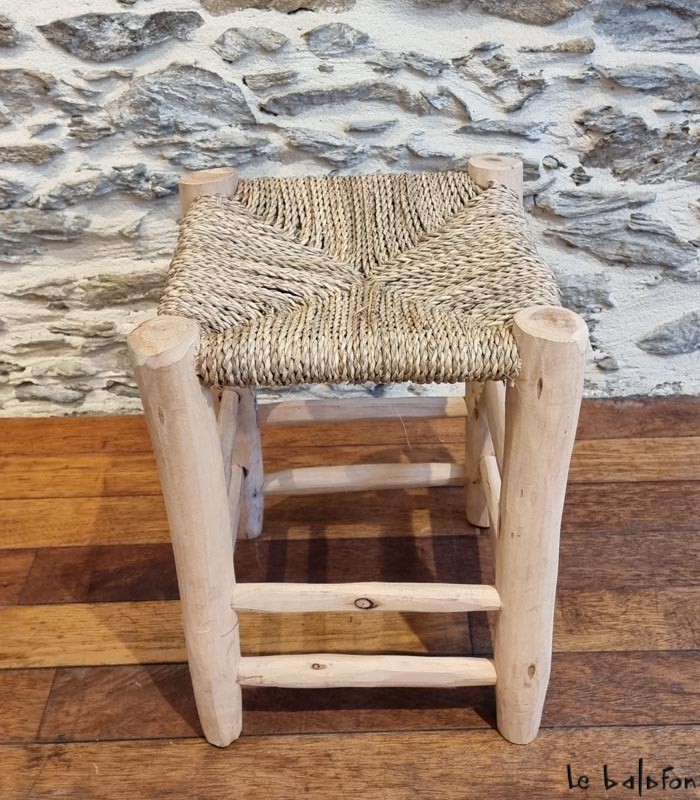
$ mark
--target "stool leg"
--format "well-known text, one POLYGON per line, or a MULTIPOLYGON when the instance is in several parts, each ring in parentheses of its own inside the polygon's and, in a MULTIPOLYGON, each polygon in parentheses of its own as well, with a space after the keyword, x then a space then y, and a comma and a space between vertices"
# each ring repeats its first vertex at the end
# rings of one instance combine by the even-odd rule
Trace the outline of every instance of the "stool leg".
MULTIPOLYGON (((489 527, 489 522, 485 496, 481 487, 480 462, 483 456, 492 455, 495 442, 491 441, 486 416, 486 409, 481 401, 484 385, 472 382, 468 384, 467 405, 467 418, 465 472, 467 520, 473 525, 479 527, 489 527)), ((522 200, 523 188, 523 162, 517 159, 490 154, 471 156, 467 168, 469 176, 475 183, 483 188, 488 187, 492 181, 506 186, 516 191, 522 200)))
POLYGON ((465 425, 465 485, 466 515, 469 523, 477 527, 489 527, 489 521, 486 500, 481 483, 480 463, 482 458, 492 452, 491 443, 486 415, 480 404, 480 400, 484 386, 476 382, 469 382, 466 387, 467 391, 466 397, 467 415, 465 425))
POLYGON ((206 737, 213 745, 226 746, 239 736, 241 728, 241 691, 238 681, 240 654, 238 619, 231 606, 234 583, 233 551, 230 516, 222 455, 211 392, 200 384, 195 372, 195 355, 199 340, 199 330, 195 322, 184 318, 161 316, 144 323, 129 335, 128 343, 156 457, 170 528, 176 563, 189 665, 199 717, 206 737))
POLYGON ((522 363, 520 376, 507 390, 504 463, 496 560, 496 586, 503 604, 497 615, 494 645, 498 726, 504 738, 522 745, 533 740, 538 732, 550 671, 553 623, 561 517, 580 404, 587 337, 586 324, 577 314, 558 307, 532 307, 515 315, 514 332, 522 363))
POLYGON ((262 533, 264 499, 263 494, 264 474, 260 435, 257 419, 256 400, 254 391, 250 389, 235 389, 239 397, 238 418, 238 433, 234 458, 244 471, 239 529, 247 539, 257 538, 262 533))

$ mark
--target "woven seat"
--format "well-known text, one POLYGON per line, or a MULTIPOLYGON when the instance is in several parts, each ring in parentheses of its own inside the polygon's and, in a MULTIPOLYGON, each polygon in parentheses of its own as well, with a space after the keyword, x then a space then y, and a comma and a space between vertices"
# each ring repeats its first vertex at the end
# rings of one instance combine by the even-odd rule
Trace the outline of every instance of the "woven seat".
POLYGON ((177 246, 158 313, 195 319, 202 331, 197 367, 202 380, 212 386, 279 386, 303 383, 436 382, 482 381, 516 377, 520 363, 511 330, 514 314, 529 306, 559 303, 554 277, 537 255, 516 192, 497 184, 481 190, 464 171, 428 174, 389 174, 240 180, 235 197, 198 196, 183 220, 177 246))

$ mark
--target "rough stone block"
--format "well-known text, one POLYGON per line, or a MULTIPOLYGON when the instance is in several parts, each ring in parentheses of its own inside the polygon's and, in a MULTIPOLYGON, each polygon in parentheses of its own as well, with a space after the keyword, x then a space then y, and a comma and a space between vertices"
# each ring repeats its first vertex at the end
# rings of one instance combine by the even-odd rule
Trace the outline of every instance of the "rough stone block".
POLYGON ((48 40, 82 59, 99 62, 105 62, 127 57, 148 47, 174 38, 181 39, 188 38, 194 30, 203 24, 203 18, 195 11, 162 11, 147 15, 143 15, 126 12, 107 14, 90 13, 37 26, 48 40))
POLYGON ((367 43, 369 39, 368 35, 347 24, 335 22, 313 28, 302 35, 308 46, 313 53, 322 57, 333 57, 348 54, 367 43))
POLYGON ((700 350, 700 311, 694 311, 668 323, 662 324, 637 342, 639 348, 655 355, 665 356, 691 353, 700 350))
POLYGON ((288 42, 288 38, 284 35, 269 28, 261 27, 252 27, 248 28, 230 28, 218 37, 212 48, 226 61, 234 63, 250 53, 271 53, 280 49, 288 42))

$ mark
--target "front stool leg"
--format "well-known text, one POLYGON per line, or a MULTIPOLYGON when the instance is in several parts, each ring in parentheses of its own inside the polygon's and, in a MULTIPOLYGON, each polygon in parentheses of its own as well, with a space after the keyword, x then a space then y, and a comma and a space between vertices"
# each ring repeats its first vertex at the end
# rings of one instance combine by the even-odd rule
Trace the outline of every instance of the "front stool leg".
POLYGON ((497 613, 494 647, 498 728, 505 738, 521 745, 534 740, 539 728, 550 672, 560 527, 568 473, 580 405, 587 338, 586 323, 575 313, 559 307, 532 307, 516 314, 513 330, 522 363, 520 375, 507 390, 505 437, 499 529, 496 541, 496 586, 501 599, 501 610, 497 613))
POLYGON ((189 666, 199 716, 206 737, 213 745, 226 746, 240 736, 242 715, 241 690, 238 681, 240 654, 238 619, 231 605, 234 584, 233 547, 224 465, 211 392, 200 384, 195 371, 195 358, 199 340, 199 328, 194 321, 178 317, 160 316, 144 323, 129 335, 128 343, 155 453, 170 529, 176 564, 189 666))

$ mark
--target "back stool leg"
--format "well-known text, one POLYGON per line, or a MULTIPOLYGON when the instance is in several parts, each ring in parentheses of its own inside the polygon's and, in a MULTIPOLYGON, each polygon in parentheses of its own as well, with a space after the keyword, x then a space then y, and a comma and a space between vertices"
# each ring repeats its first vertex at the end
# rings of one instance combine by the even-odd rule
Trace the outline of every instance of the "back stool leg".
POLYGON ((520 376, 507 390, 505 438, 499 529, 496 541, 496 586, 501 599, 501 610, 497 613, 494 646, 498 727, 504 738, 521 745, 532 741, 538 732, 550 671, 560 526, 569 464, 574 442, 582 388, 587 331, 584 321, 574 313, 558 307, 532 307, 515 315, 514 332, 522 363, 520 376))
MULTIPOLYGON (((465 465, 466 506, 467 520, 473 525, 479 527, 489 527, 489 519, 486 500, 481 484, 480 464, 484 456, 493 455, 494 444, 489 433, 485 405, 482 400, 485 385, 472 382, 467 385, 467 417, 465 465)), ((471 157, 468 162, 468 175, 475 183, 483 188, 488 187, 492 181, 510 188, 517 192, 522 201, 523 187, 523 165, 522 160, 490 154, 484 154, 471 157)))
POLYGON ((482 458, 492 452, 492 448, 486 416, 480 402, 484 386, 476 382, 469 382, 466 387, 466 397, 467 415, 465 425, 465 495, 467 520, 472 525, 485 528, 489 526, 489 519, 486 500, 481 481, 480 463, 482 458))
POLYGON ((247 539, 257 538, 262 533, 264 500, 263 491, 264 476, 260 434, 258 423, 255 392, 251 389, 235 389, 239 397, 238 418, 238 432, 234 457, 244 471, 241 499, 240 520, 240 530, 247 539))
POLYGON ((206 738, 214 745, 226 746, 239 736, 241 729, 241 691, 238 681, 240 654, 238 619, 231 606, 234 583, 233 550, 230 513, 222 454, 211 392, 200 384, 195 372, 195 355, 199 340, 198 325, 189 319, 161 316, 144 323, 130 334, 128 343, 156 457, 169 523, 176 563, 189 665, 198 712, 206 738))

